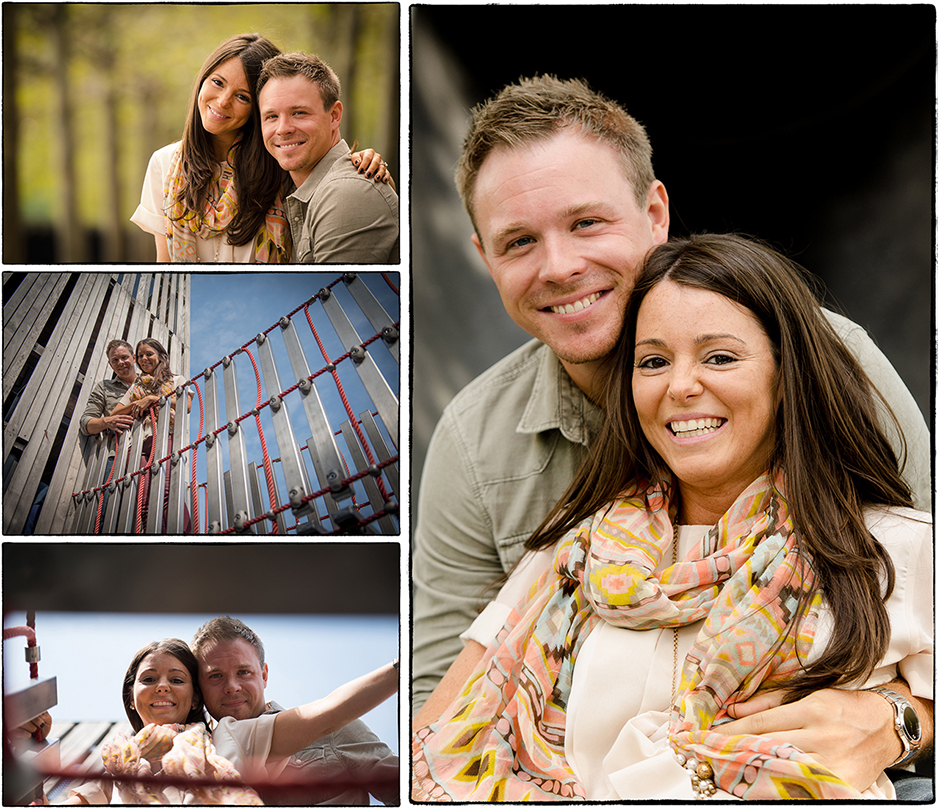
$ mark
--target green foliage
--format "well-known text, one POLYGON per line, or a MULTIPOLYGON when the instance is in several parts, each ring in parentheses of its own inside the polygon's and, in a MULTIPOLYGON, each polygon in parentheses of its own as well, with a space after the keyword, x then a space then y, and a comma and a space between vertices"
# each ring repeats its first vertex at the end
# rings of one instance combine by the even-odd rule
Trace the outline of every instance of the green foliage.
POLYGON ((20 209, 25 222, 49 223, 61 215, 63 194, 63 153, 68 147, 74 162, 79 218, 84 227, 101 227, 107 215, 106 179, 109 162, 117 165, 120 184, 120 218, 132 232, 137 230, 128 220, 137 204, 147 163, 154 150, 180 137, 196 74, 211 51, 223 40, 237 33, 258 32, 285 50, 313 51, 334 67, 344 84, 344 102, 356 131, 342 130, 344 137, 393 157, 398 155, 398 142, 389 142, 390 133, 398 134, 399 90, 397 73, 390 76, 390 66, 398 63, 399 11, 398 4, 255 4, 251 5, 171 4, 61 4, 59 17, 49 10, 56 4, 15 4, 14 29, 18 60, 14 116, 19 128, 18 168, 20 209), (72 123, 70 136, 56 102, 57 82, 65 79, 72 123), (57 66, 55 26, 59 24, 67 48, 65 72, 57 66), (107 149, 109 120, 106 100, 110 92, 114 99, 114 149, 107 149), (345 81, 352 74, 352 87, 345 81))

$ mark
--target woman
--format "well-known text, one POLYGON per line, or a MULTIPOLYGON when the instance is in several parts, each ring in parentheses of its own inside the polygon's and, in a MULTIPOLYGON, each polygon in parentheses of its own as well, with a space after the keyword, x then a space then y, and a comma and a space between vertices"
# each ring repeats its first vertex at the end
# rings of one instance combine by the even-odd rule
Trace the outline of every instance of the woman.
POLYGON ((910 510, 910 494, 879 426, 869 381, 822 316, 818 304, 792 264, 761 245, 733 236, 703 236, 669 242, 650 253, 627 305, 624 331, 612 357, 606 392, 606 421, 581 471, 526 547, 532 549, 497 598, 509 619, 487 638, 486 611, 467 636, 487 645, 463 686, 460 659, 416 719, 413 739, 415 800, 685 800, 713 795, 751 799, 894 797, 885 775, 861 793, 798 749, 755 736, 724 736, 719 729, 732 706, 762 689, 783 689, 790 701, 822 688, 884 685, 902 672, 916 695, 932 700, 932 565, 929 515, 910 510))
MULTIPOLYGON (((133 658, 124 677, 122 694, 125 710, 134 731, 134 737, 119 737, 101 750, 106 771, 112 775, 135 776, 165 775, 187 779, 264 780, 274 778, 284 770, 291 756, 311 742, 338 729, 385 701, 397 691, 398 671, 393 663, 348 683, 316 703, 247 720, 222 719, 210 735, 205 726, 196 657, 182 640, 167 639, 146 644, 133 658)), ((186 788, 142 782, 101 780, 89 782, 72 791, 66 803, 147 803, 260 804, 256 791, 246 786, 191 786, 186 788)))
MULTIPOLYGON (((130 220, 155 237, 158 262, 286 263, 291 259, 290 230, 284 214, 283 192, 286 176, 262 142, 254 90, 263 62, 280 52, 270 41, 256 34, 244 34, 227 39, 208 57, 196 80, 182 139, 155 152, 150 160, 139 206, 130 220)), ((371 149, 349 155, 355 164, 377 181, 390 181, 385 165, 371 149)))
MULTIPOLYGON (((173 374, 169 366, 169 355, 161 343, 153 338, 145 338, 136 345, 135 358, 141 372, 112 411, 111 416, 127 414, 143 420, 143 429, 145 436, 141 452, 141 467, 147 463, 153 451, 153 424, 150 413, 151 406, 157 403, 161 397, 166 397, 169 409, 169 435, 166 454, 172 453, 175 415, 175 398, 171 395, 176 389, 186 385, 188 380, 183 376, 173 374)), ((140 495, 142 500, 141 525, 145 525, 148 511, 150 473, 141 476, 140 495)), ((167 475, 164 497, 164 524, 167 515, 170 479, 167 475)), ((184 534, 189 532, 188 509, 184 508, 184 534)), ((187 411, 191 405, 194 394, 188 391, 187 411)))

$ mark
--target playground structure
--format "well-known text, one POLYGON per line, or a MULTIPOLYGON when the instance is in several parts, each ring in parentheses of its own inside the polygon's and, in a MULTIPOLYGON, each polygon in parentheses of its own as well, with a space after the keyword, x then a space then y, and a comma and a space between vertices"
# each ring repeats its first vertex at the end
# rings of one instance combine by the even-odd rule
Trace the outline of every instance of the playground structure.
MULTIPOLYGON (((398 312, 388 314, 359 274, 325 275, 324 287, 258 335, 202 371, 151 409, 149 426, 140 421, 120 435, 79 436, 75 414, 83 410, 93 383, 108 371, 104 349, 124 311, 125 334, 142 335, 136 312, 150 311, 143 291, 148 284, 136 284, 136 298, 125 297, 131 281, 113 273, 107 292, 118 305, 102 314, 85 354, 99 359, 94 372, 85 374, 73 400, 62 446, 74 448, 60 455, 35 528, 35 533, 117 534, 238 533, 398 533, 399 343, 398 312), (255 375, 255 400, 247 411, 239 401, 238 364, 255 375), (261 460, 250 460, 246 448, 246 433, 253 423, 261 444, 261 460), (272 428, 265 437, 261 416, 270 414, 277 453, 268 452, 272 428), (315 325, 314 308, 327 316, 330 334, 315 325), (314 361, 303 344, 313 336, 319 356, 314 361), (155 437, 145 458, 141 452, 148 432, 155 437), (197 459, 201 454, 204 480, 197 480, 197 459), (309 431, 303 443, 296 438, 301 429, 309 431), (200 424, 192 441, 189 425, 200 424), (358 396, 348 393, 352 379, 358 396), (305 416, 292 420, 290 409, 305 416)), ((166 293, 151 316, 151 335, 168 341, 172 366, 188 376, 188 321, 185 302, 189 291, 188 276, 166 274, 166 293), (170 314, 169 300, 176 302, 171 330, 156 314, 170 314)), ((15 462, 27 454, 21 451, 5 475, 4 524, 12 532, 26 513, 49 465, 34 461, 26 475, 15 462)), ((43 421, 15 411, 6 428, 9 439, 28 450, 43 421)), ((387 273, 370 273, 370 282, 384 284, 398 296, 397 285, 387 273)), ((88 299, 99 300, 104 286, 85 290, 88 299)), ((41 385, 28 379, 33 399, 39 398, 41 385)), ((159 297, 165 287, 149 278, 159 297)), ((45 368, 41 380, 53 378, 53 369, 45 368)))

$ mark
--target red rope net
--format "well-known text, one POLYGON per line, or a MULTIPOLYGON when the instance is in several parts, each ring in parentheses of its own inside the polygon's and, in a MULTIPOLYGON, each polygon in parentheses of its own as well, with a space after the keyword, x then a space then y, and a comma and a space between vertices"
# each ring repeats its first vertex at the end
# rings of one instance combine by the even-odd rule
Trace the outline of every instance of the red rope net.
MULTIPOLYGON (((262 462, 268 494, 269 510, 243 522, 241 531, 268 520, 272 522, 272 533, 277 531, 276 517, 288 509, 298 509, 330 493, 332 489, 326 487, 290 502, 277 506, 277 485, 259 414, 275 400, 281 400, 308 382, 330 373, 346 414, 370 469, 351 474, 343 457, 345 478, 338 483, 341 488, 350 487, 369 476, 373 479, 385 506, 366 514, 353 493, 353 507, 357 515, 357 529, 362 529, 386 516, 397 516, 397 502, 389 492, 381 473, 387 467, 400 461, 397 453, 383 462, 377 462, 371 445, 353 409, 338 370, 340 364, 350 360, 357 349, 367 349, 372 343, 388 338, 381 331, 332 360, 310 313, 310 305, 321 297, 322 290, 284 316, 288 319, 302 310, 324 361, 324 366, 264 401, 259 369, 250 347, 282 324, 283 319, 185 383, 184 387, 194 389, 199 401, 199 427, 194 441, 161 458, 155 458, 157 440, 152 441, 149 456, 140 468, 116 479, 114 467, 121 452, 128 452, 124 438, 130 431, 120 434, 114 464, 106 482, 100 486, 74 493, 73 499, 91 494, 96 498, 97 509, 93 532, 101 532, 104 492, 109 486, 114 490, 121 484, 138 483, 134 525, 136 533, 145 533, 150 477, 157 469, 175 456, 180 458, 191 452, 190 491, 189 501, 192 507, 192 525, 194 532, 208 532, 208 490, 205 482, 197 482, 197 453, 200 446, 253 415, 262 448, 262 462), (250 361, 256 380, 256 405, 230 422, 204 435, 205 406, 199 380, 229 359, 233 359, 242 352, 250 361), (201 525, 197 490, 200 486, 206 489, 204 499, 205 525, 201 525)), ((150 411, 152 434, 156 436, 157 410, 157 404, 150 411)), ((400 292, 386 272, 380 275, 397 296, 400 292)), ((344 279, 342 275, 323 289, 331 290, 344 279)), ((349 533, 350 525, 346 526, 326 533, 349 533)), ((230 527, 220 533, 233 533, 236 528, 230 527)), ((393 325, 396 332, 401 325, 396 321, 393 325)), ((330 519, 328 515, 318 515, 323 520, 330 519)), ((299 529, 295 523, 288 530, 299 529)))

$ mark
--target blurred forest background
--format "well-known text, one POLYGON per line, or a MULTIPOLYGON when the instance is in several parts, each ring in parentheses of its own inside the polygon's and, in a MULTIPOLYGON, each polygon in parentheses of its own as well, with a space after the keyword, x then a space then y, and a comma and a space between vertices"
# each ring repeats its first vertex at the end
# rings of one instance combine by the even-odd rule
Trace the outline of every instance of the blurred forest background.
POLYGON ((163 4, 3 3, 3 259, 4 263, 153 262, 153 238, 128 221, 138 203, 149 156, 157 149, 180 138, 195 79, 207 56, 226 38, 240 33, 260 33, 284 51, 302 50, 319 54, 340 76, 344 109, 341 133, 351 146, 354 140, 381 153, 398 181, 400 100, 399 7, 394 3, 257 4, 253 5, 163 4))

